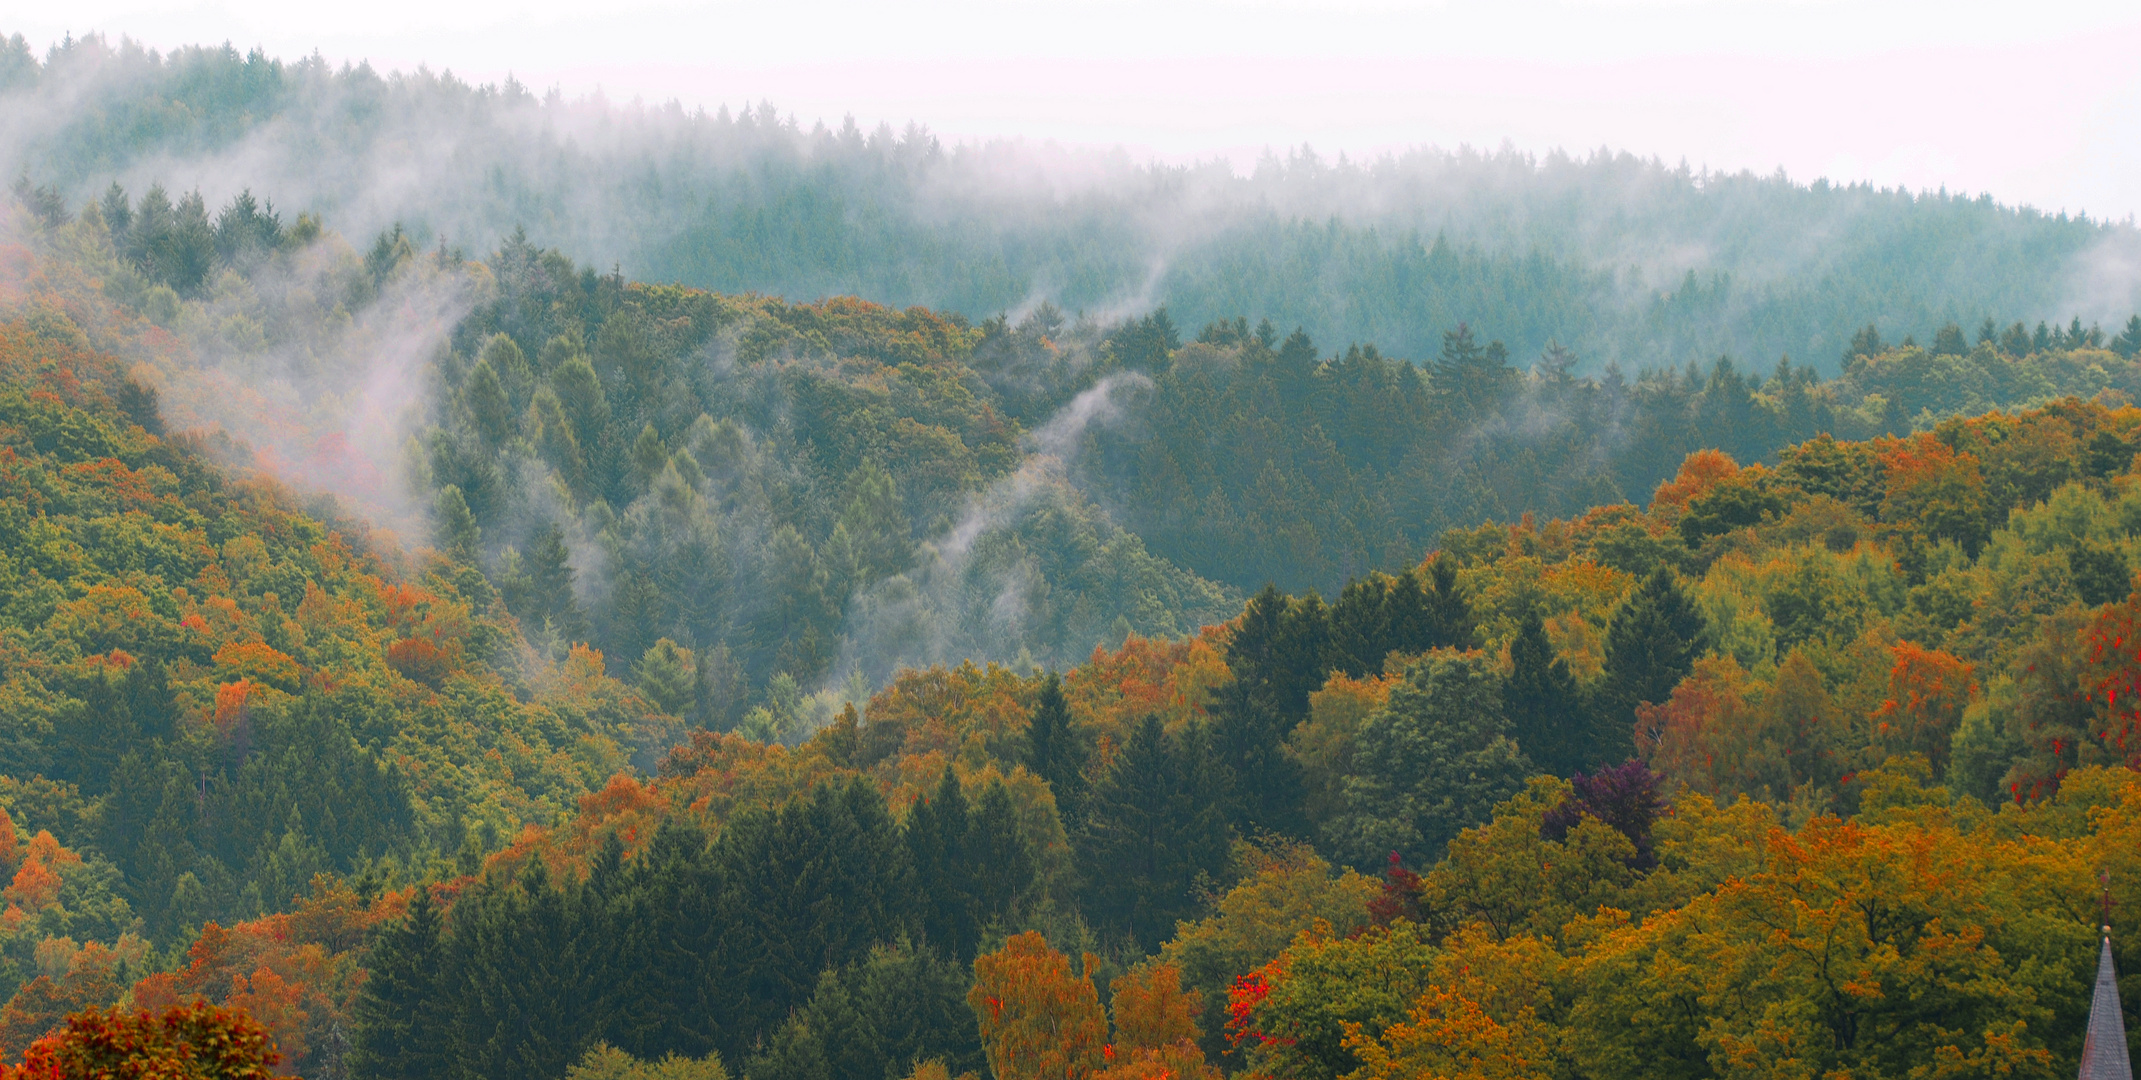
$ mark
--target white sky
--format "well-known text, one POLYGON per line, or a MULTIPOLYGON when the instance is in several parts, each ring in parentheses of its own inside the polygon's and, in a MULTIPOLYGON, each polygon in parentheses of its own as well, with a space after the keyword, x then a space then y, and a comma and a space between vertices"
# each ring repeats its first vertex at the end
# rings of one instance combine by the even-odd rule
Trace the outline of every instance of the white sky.
POLYGON ((513 73, 531 87, 715 107, 766 98, 803 120, 919 121, 952 140, 1000 136, 1126 148, 1134 155, 1184 161, 1221 155, 1245 165, 1263 149, 1309 144, 1328 157, 1425 144, 1585 150, 1603 145, 1716 168, 1988 193, 2001 200, 2119 219, 2141 213, 2141 4, 2082 0, 1997 4, 1971 0, 1512 0, 1496 3, 1132 0, 948 2, 666 3, 653 0, 311 4, 279 0, 71 0, 59 4, 0 0, 0 32, 20 30, 42 49, 68 31, 130 36, 152 47, 227 41, 289 58, 313 52, 393 70, 424 64, 482 83, 513 73))

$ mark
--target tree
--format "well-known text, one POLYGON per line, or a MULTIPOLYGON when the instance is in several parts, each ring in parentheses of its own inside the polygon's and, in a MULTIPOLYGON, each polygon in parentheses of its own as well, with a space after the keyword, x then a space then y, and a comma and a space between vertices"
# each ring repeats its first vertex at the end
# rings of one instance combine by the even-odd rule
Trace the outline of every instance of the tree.
POLYGON ((1520 790, 1532 766, 1509 734, 1500 679, 1485 654, 1436 652, 1413 664, 1383 707, 1369 717, 1360 730, 1354 758, 1356 773, 1345 781, 1346 811, 1325 826, 1330 849, 1343 852, 1357 866, 1377 866, 1393 850, 1415 864, 1432 863, 1458 831, 1489 819, 1495 805, 1520 790))
POLYGON ((2137 354, 2141 354, 2141 313, 2130 317, 2122 332, 2110 341, 2109 349, 2124 359, 2133 359, 2137 354))
POLYGON ((1608 631, 1600 700, 1600 733, 1591 755, 1593 765, 1624 760, 1632 755, 1635 716, 1638 705, 1665 703, 1674 688, 1692 669, 1706 633, 1705 619, 1681 590, 1669 570, 1660 566, 1641 584, 1616 613, 1608 631))
POLYGON ((1112 768, 1096 787, 1076 849, 1083 894, 1082 911, 1099 927, 1126 936, 1147 952, 1156 948, 1195 906, 1194 888, 1201 875, 1215 875, 1223 869, 1230 840, 1223 799, 1201 733, 1190 728, 1180 738, 1167 734, 1156 717, 1147 717, 1131 734, 1112 768))
POLYGON ((689 1058, 673 1054, 654 1061, 643 1061, 605 1043, 596 1043, 577 1062, 565 1071, 564 1080, 730 1080, 729 1074, 716 1054, 702 1058, 689 1058))
POLYGON ((367 974, 356 1005, 357 1028, 352 1065, 354 1075, 372 1080, 425 1080, 445 1076, 454 1057, 450 1031, 441 1012, 447 989, 441 985, 441 922, 427 886, 417 885, 404 918, 384 928, 366 960, 367 974))
POLYGON ((795 1012, 745 1071, 754 1080, 879 1080, 906 1074, 917 1062, 934 1059, 966 1072, 984 1064, 974 1018, 966 1003, 970 969, 931 950, 903 944, 875 948, 865 961, 822 974, 810 1002, 795 1012))
POLYGON ((1084 1080, 1103 1064, 1107 1025, 1091 975, 1098 958, 1086 954, 1083 973, 1074 976, 1069 958, 1049 947, 1040 932, 1028 931, 1011 937, 1000 951, 980 956, 975 963, 975 981, 966 998, 977 1021, 990 1070, 996 1080, 1084 1080))
POLYGON ((641 690, 663 712, 679 717, 691 717, 696 709, 697 676, 695 658, 692 652, 665 637, 659 639, 643 655, 635 668, 641 690))
POLYGON ((481 532, 459 487, 449 485, 441 490, 437 497, 436 511, 438 519, 435 529, 438 547, 462 562, 473 562, 477 555, 481 532))
POLYGON ((1596 741, 1587 704, 1566 662, 1555 655, 1536 610, 1527 611, 1509 647, 1512 671, 1503 688, 1503 706, 1517 744, 1537 767, 1558 776, 1571 776, 1591 761, 1596 741))
POLYGON ((65 1028, 32 1044, 21 1067, 0 1067, 4 1080, 55 1080, 78 1077, 149 1077, 191 1080, 272 1080, 280 1057, 268 1032, 242 1011, 198 1002, 156 1014, 92 1009, 69 1018, 65 1028))
POLYGON ((1385 603, 1388 587, 1383 579, 1370 576, 1349 580, 1330 612, 1333 664, 1337 669, 1356 676, 1379 674, 1392 637, 1385 603))
POLYGON ((1423 630, 1414 641, 1398 643, 1395 647, 1405 649, 1406 645, 1415 645, 1410 651, 1424 651, 1430 648, 1446 648, 1467 649, 1475 646, 1476 634, 1473 615, 1469 604, 1459 590, 1453 561, 1438 557, 1429 570, 1430 588, 1425 591, 1423 630))
POLYGON ((1051 671, 1043 679, 1028 728, 1026 765, 1028 769, 1048 783, 1067 833, 1076 835, 1082 826, 1088 784, 1084 773, 1090 752, 1074 727, 1058 676, 1051 671))

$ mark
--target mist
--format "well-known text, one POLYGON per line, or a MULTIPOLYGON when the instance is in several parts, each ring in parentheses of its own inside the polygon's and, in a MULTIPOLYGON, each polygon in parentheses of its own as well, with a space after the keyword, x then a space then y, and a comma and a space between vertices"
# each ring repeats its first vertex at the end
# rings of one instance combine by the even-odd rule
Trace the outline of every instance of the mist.
POLYGON ((2117 324, 2141 305, 2135 228, 1996 204, 1988 198, 1695 171, 1602 148, 1575 154, 1422 147, 1355 162, 1275 149, 1251 166, 1148 164, 1116 151, 1003 140, 945 144, 920 123, 862 131, 850 119, 794 117, 770 103, 706 110, 537 94, 514 82, 477 86, 429 69, 389 73, 210 48, 157 53, 91 36, 37 58, 18 38, 0 81, 0 167, 82 203, 111 183, 199 191, 214 206, 249 188, 288 212, 317 211, 353 238, 403 225, 420 246, 483 252, 516 229, 581 261, 641 279, 807 300, 849 293, 896 306, 928 305, 977 319, 1047 303, 1107 319, 1166 305, 1185 327, 1239 315, 1304 329, 1327 348, 1374 340, 1389 354, 1424 359, 1448 326, 1467 321, 1526 356, 1557 340, 1597 366, 1675 364, 1726 354, 1765 361, 1784 355, 1832 368, 1853 331, 1873 322, 1895 337, 1983 319, 2117 324))

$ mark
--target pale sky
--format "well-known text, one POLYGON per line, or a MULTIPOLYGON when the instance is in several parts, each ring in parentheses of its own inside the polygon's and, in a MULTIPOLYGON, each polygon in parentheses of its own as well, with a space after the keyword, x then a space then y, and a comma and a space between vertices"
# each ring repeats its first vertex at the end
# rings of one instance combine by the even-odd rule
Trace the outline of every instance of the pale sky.
POLYGON ((292 59, 316 51, 334 61, 365 59, 384 71, 426 65, 481 83, 513 74, 534 88, 708 107, 767 99, 803 121, 921 122, 951 141, 1007 136, 1083 146, 1120 146, 1139 158, 1252 160, 1264 149, 1310 145, 1329 158, 1431 143, 1581 152, 1604 145, 1701 167, 1991 194, 2002 201, 2124 220, 2141 212, 2141 4, 2061 0, 2003 4, 1950 0, 1513 0, 1502 2, 1124 0, 895 3, 672 3, 659 0, 318 4, 273 0, 74 0, 61 4, 0 0, 0 33, 19 30, 41 49, 68 32, 129 36, 153 48, 226 41, 292 59))

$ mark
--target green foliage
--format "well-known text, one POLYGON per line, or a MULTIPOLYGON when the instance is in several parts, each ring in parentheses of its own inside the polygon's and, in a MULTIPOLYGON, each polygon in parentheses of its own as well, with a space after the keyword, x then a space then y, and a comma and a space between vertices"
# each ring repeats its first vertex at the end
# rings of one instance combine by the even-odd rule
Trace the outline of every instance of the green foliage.
POLYGON ((1367 718, 1357 737, 1354 774, 1346 780, 1346 810, 1323 827, 1329 847, 1357 865, 1374 866, 1394 852, 1414 862, 1431 861, 1458 832, 1488 819, 1494 806, 1520 789, 1532 766, 1512 737, 1502 698, 1502 680, 1484 654, 1434 651, 1408 667, 1402 683, 1392 689, 1387 704, 1367 718))
POLYGON ((1175 736, 1166 732, 1157 717, 1148 717, 1131 733, 1116 761, 1094 788, 1081 831, 1074 839, 1082 889, 1080 909, 1090 921, 1109 932, 1125 936, 1146 952, 1158 947, 1177 922, 1195 910, 1199 879, 1218 875, 1225 867, 1229 840, 1224 803, 1227 780, 1213 761, 1206 734, 1193 728, 1175 736))

